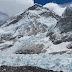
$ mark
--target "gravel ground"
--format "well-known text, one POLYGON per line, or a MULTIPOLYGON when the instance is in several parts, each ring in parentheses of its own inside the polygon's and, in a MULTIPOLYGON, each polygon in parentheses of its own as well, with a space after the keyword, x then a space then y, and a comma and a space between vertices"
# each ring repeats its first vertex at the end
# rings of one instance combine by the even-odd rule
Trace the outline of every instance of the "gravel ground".
MULTIPOLYGON (((8 66, 0 66, 0 72, 59 72, 57 71, 47 70, 36 67, 26 66, 20 66, 16 67, 8 66)), ((61 70, 60 72, 62 72, 61 70)))

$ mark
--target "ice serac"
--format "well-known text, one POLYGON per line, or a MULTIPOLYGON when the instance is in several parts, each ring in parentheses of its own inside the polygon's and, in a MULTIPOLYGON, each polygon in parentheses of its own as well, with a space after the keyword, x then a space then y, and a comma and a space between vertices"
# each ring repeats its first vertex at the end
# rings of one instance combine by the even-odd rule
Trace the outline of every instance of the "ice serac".
POLYGON ((63 14, 63 18, 62 18, 58 21, 56 26, 55 26, 53 30, 50 34, 50 38, 54 44, 58 44, 64 42, 68 42, 72 41, 72 5, 69 5, 66 9, 64 13, 63 14))

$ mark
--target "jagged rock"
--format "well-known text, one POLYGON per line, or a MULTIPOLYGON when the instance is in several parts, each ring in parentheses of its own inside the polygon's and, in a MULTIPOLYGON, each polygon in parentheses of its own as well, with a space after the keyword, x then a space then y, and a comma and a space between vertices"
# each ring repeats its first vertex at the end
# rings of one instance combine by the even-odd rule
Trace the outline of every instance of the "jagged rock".
POLYGON ((17 54, 35 54, 35 51, 33 50, 27 49, 25 50, 20 50, 15 53, 17 54))
POLYGON ((6 42, 5 41, 2 43, 0 43, 0 50, 5 50, 13 46, 14 44, 14 42, 8 42, 10 41, 6 42))
POLYGON ((51 39, 53 43, 56 44, 60 44, 60 43, 68 41, 68 42, 71 41, 72 41, 72 17, 70 16, 68 17, 62 18, 58 21, 56 26, 46 35, 49 36, 50 36, 50 41, 51 39))
POLYGON ((67 47, 68 49, 72 49, 72 43, 70 43, 67 47))
POLYGON ((43 44, 38 44, 36 45, 30 45, 26 46, 15 52, 17 54, 38 54, 44 52, 42 51, 44 46, 43 44))
POLYGON ((70 6, 69 4, 63 14, 63 17, 72 17, 72 4, 70 4, 70 6))
POLYGON ((39 7, 42 8, 42 5, 40 5, 36 3, 35 4, 35 5, 27 9, 30 10, 34 10, 39 7))
POLYGON ((0 50, 4 50, 13 46, 14 45, 5 45, 7 46, 0 47, 0 50))

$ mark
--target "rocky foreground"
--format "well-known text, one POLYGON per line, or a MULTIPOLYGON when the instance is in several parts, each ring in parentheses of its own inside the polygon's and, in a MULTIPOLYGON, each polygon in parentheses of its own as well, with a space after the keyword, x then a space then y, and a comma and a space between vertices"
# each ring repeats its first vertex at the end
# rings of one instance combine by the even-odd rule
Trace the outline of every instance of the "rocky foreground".
MULTIPOLYGON (((58 71, 48 70, 42 69, 37 67, 25 66, 12 67, 10 66, 1 66, 0 68, 0 72, 58 72, 58 71)), ((63 72, 61 71, 59 71, 59 72, 63 72)))

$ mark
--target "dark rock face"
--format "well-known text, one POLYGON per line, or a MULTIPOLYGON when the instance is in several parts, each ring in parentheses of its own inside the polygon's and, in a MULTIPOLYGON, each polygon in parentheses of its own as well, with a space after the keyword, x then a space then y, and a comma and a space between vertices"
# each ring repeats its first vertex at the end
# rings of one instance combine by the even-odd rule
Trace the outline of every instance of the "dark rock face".
POLYGON ((62 42, 68 41, 72 41, 72 18, 71 17, 69 18, 63 18, 57 23, 56 27, 55 27, 53 32, 51 32, 50 37, 51 40, 56 44, 58 44, 62 42))
POLYGON ((1 66, 0 68, 0 72, 61 72, 63 71, 59 71, 47 70, 41 68, 29 66, 20 66, 16 67, 8 66, 1 66))
POLYGON ((68 6, 67 7, 63 14, 64 17, 68 17, 72 16, 72 4, 68 6))
POLYGON ((29 45, 24 47, 19 50, 18 50, 14 53, 19 54, 37 54, 45 52, 43 51, 42 50, 44 46, 43 44, 38 44, 36 45, 29 45))
POLYGON ((68 49, 72 49, 72 43, 70 43, 67 47, 68 49))
MULTIPOLYGON (((69 41, 72 41, 72 16, 71 15, 72 15, 72 12, 71 11, 68 11, 69 14, 71 14, 69 15, 65 13, 68 8, 68 6, 64 13, 66 14, 65 16, 64 16, 65 18, 62 18, 58 21, 57 25, 53 28, 53 30, 51 30, 51 32, 47 34, 47 36, 50 36, 50 40, 52 40, 53 43, 55 44, 59 44, 63 42, 66 42, 67 41, 69 42, 69 41), (67 15, 67 16, 66 15, 67 15), (66 17, 65 16, 66 16, 66 17)), ((72 7, 71 7, 71 10, 72 10, 72 7)))
POLYGON ((5 46, 4 44, 4 47, 0 48, 0 50, 2 50, 12 47, 14 45, 7 45, 5 46))
POLYGON ((20 50, 15 53, 17 54, 34 54, 36 52, 33 50, 25 49, 27 50, 20 50))
POLYGON ((34 10, 38 7, 42 7, 43 6, 36 3, 35 5, 27 9, 30 10, 34 10))

